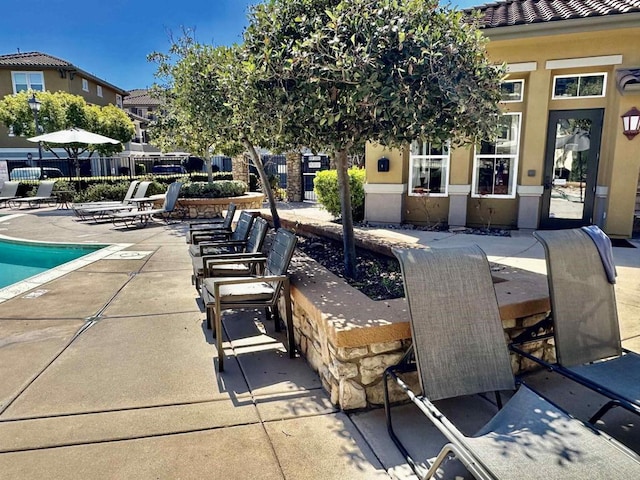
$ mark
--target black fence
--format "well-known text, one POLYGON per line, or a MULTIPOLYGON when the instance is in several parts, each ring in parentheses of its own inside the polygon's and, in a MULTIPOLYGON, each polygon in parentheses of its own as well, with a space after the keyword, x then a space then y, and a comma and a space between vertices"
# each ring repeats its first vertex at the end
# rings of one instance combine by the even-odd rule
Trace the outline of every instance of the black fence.
MULTIPOLYGON (((77 160, 69 158, 58 159, 28 160, 7 160, 10 180, 34 180, 48 178, 58 178, 67 179, 72 181, 85 178, 102 179, 115 179, 130 180, 142 175, 169 176, 184 174, 189 176, 202 174, 205 170, 204 161, 198 157, 172 156, 163 157, 109 157, 81 158, 77 160)), ((212 163, 214 171, 231 171, 231 158, 218 156, 213 159, 212 163)))

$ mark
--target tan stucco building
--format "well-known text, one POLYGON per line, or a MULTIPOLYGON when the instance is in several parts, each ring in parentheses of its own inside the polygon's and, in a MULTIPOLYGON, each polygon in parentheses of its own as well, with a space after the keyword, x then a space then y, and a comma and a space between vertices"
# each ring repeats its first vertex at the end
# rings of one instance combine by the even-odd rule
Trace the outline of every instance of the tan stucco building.
MULTIPOLYGON (((24 52, 19 53, 0 55, 0 98, 26 90, 57 92, 62 91, 81 96, 89 103, 102 106, 112 104, 122 108, 127 91, 111 84, 85 71, 65 60, 46 54, 38 52, 24 52)), ((29 142, 24 138, 10 136, 8 129, 1 129, 0 134, 0 159, 13 160, 24 160, 30 153, 35 159, 38 151, 36 144, 29 142)))
POLYGON ((483 33, 489 37, 488 54, 495 62, 507 64, 508 77, 503 86, 503 112, 499 137, 470 148, 459 149, 415 143, 404 151, 391 150, 378 145, 368 145, 366 153, 367 182, 366 186, 365 219, 369 222, 434 224, 439 223, 451 226, 503 226, 522 229, 563 228, 596 223, 613 237, 628 237, 632 235, 640 166, 640 136, 630 140, 623 134, 621 116, 634 107, 640 107, 640 3, 634 0, 588 0, 580 3, 555 0, 509 0, 476 8, 483 15, 483 33), (378 159, 389 158, 389 172, 378 171, 378 159))

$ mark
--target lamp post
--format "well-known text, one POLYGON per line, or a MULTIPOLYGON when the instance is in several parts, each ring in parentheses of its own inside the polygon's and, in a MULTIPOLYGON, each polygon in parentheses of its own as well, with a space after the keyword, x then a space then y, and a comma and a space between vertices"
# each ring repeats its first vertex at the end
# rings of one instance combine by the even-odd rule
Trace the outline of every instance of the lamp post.
MULTIPOLYGON (((41 102, 36 99, 35 92, 28 101, 29 106, 32 111, 34 116, 35 128, 36 135, 40 135, 38 119, 38 114, 40 110, 41 106, 41 102)), ((40 177, 42 177, 42 146, 40 140, 38 143, 38 149, 39 159, 38 164, 41 170, 40 177)))

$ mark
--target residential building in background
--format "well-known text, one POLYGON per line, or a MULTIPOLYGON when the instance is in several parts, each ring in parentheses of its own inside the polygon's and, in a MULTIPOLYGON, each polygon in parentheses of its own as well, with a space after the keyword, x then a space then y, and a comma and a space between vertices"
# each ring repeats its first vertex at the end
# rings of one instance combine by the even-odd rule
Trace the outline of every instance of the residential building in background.
POLYGON ((454 148, 417 141, 403 152, 369 144, 366 151, 367 182, 366 187, 365 218, 368 222, 435 224, 482 227, 502 226, 521 229, 563 228, 597 224, 613 237, 628 238, 633 233, 640 168, 640 136, 630 140, 623 132, 622 116, 640 105, 640 3, 636 0, 590 0, 582 2, 568 2, 553 0, 508 0, 469 9, 481 13, 483 33, 489 38, 488 55, 497 63, 506 63, 508 76, 503 85, 502 115, 498 137, 467 148, 454 148))
MULTIPOLYGON (((77 67, 68 61, 40 52, 19 53, 0 55, 0 98, 26 90, 57 92, 62 91, 81 96, 89 103, 102 106, 112 104, 122 108, 127 91, 77 67)), ((1 127, 0 132, 0 159, 11 160, 26 160, 29 156, 37 159, 38 153, 37 144, 32 143, 23 138, 11 136, 7 128, 1 127)), ((44 152, 44 157, 53 157, 49 152, 44 152)))
POLYGON ((160 154, 160 150, 149 144, 149 137, 147 131, 150 122, 156 119, 157 111, 160 107, 160 100, 153 98, 147 89, 136 89, 128 92, 123 102, 123 107, 135 125, 136 132, 133 140, 125 146, 125 150, 122 155, 142 156, 160 154))

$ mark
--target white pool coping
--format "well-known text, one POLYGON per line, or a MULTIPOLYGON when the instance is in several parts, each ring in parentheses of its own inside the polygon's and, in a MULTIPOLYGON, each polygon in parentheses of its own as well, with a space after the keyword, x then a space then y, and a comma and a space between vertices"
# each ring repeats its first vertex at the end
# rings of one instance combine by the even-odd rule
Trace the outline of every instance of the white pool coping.
MULTIPOLYGON (((16 297, 28 291, 38 288, 44 284, 92 263, 111 256, 135 244, 129 243, 105 244, 97 242, 76 243, 70 242, 48 242, 27 240, 8 236, 0 234, 0 239, 5 240, 22 243, 38 245, 74 245, 83 246, 92 245, 96 246, 105 245, 101 249, 38 274, 8 286, 0 289, 0 303, 16 297)), ((135 255, 116 255, 116 258, 122 259, 129 258, 131 259, 140 258, 140 254, 152 252, 129 252, 135 255)))

